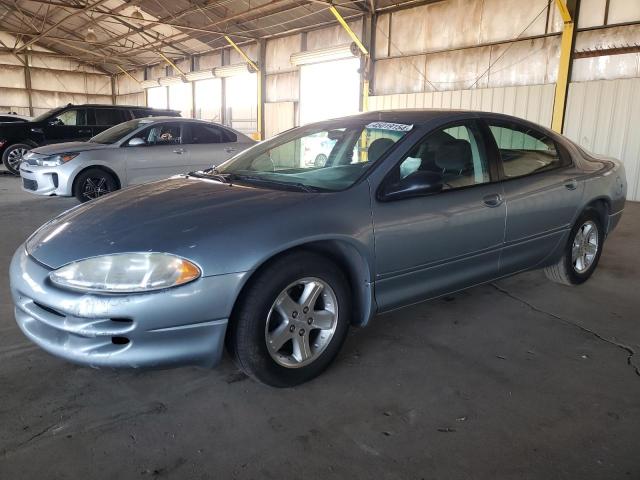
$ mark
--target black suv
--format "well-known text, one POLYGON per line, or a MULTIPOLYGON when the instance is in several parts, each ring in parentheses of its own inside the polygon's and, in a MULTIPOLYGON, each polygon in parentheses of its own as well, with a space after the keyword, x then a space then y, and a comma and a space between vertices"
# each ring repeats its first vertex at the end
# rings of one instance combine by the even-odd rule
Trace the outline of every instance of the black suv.
POLYGON ((153 116, 180 116, 179 111, 155 109, 146 107, 128 106, 90 105, 69 105, 51 110, 27 122, 0 123, 0 152, 4 166, 13 174, 18 174, 20 163, 24 154, 32 148, 53 143, 73 141, 85 141, 97 134, 115 125, 132 119, 153 116))

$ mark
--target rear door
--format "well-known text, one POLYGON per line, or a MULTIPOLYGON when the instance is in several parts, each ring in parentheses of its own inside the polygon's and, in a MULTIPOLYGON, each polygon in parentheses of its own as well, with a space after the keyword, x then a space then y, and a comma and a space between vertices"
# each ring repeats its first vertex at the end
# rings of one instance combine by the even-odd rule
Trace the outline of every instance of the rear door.
POLYGON ((88 109, 73 107, 60 112, 47 120, 43 128, 45 143, 57 143, 73 141, 85 141, 93 136, 93 131, 88 121, 88 109))
POLYGON ((95 135, 115 125, 131 119, 129 115, 130 115, 128 110, 116 108, 103 108, 97 107, 93 109, 93 123, 92 127, 94 135, 95 135))
POLYGON ((219 126, 193 122, 188 124, 189 132, 188 138, 190 154, 190 160, 194 170, 199 170, 219 165, 241 151, 245 147, 237 144, 237 138, 235 134, 219 126))
POLYGON ((385 202, 374 200, 373 207, 376 259, 376 299, 380 308, 384 310, 448 293, 494 278, 498 275, 500 252, 503 244, 506 212, 493 160, 494 154, 487 147, 484 133, 476 120, 467 120, 437 128, 417 143, 392 171, 383 182, 396 182, 419 170, 442 174, 443 187, 441 192, 426 196, 385 202))
MULTIPOLYGON (((132 137, 142 139, 145 143, 139 146, 127 146, 126 157, 127 167, 127 181, 128 185, 143 183, 169 177, 174 174, 186 172, 190 169, 190 153, 188 145, 183 144, 184 122, 163 122, 153 124, 132 137)), ((128 141, 130 145, 132 139, 128 141)))
POLYGON ((502 180, 507 212, 505 242, 501 260, 501 275, 509 274, 534 267, 544 261, 566 237, 576 213, 582 195, 583 183, 576 181, 579 172, 574 168, 569 153, 544 130, 528 123, 494 118, 486 118, 487 125, 499 152, 499 173, 502 180))

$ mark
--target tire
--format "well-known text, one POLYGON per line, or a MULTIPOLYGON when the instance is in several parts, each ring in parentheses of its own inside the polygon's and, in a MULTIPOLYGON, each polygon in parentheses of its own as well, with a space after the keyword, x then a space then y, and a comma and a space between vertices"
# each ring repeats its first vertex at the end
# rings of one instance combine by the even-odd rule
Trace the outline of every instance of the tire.
POLYGON ((580 216, 572 229, 562 257, 556 264, 545 268, 545 274, 552 281, 569 286, 582 284, 593 274, 600 258, 605 237, 604 230, 600 217, 594 209, 587 209, 580 216))
POLYGON ((239 368, 258 381, 274 387, 291 387, 308 381, 322 373, 336 357, 346 337, 350 322, 351 310, 349 285, 343 273, 333 262, 318 254, 306 252, 295 252, 277 259, 257 274, 240 297, 231 319, 227 340, 227 347, 239 368))
POLYGON ((25 143, 16 143, 6 148, 2 155, 2 161, 5 167, 11 173, 15 175, 19 175, 19 170, 23 155, 34 147, 33 145, 25 143))
POLYGON ((95 168, 91 168, 80 173, 75 179, 74 184, 73 192, 76 198, 81 202, 85 202, 105 195, 118 189, 118 185, 113 175, 101 169, 95 168))

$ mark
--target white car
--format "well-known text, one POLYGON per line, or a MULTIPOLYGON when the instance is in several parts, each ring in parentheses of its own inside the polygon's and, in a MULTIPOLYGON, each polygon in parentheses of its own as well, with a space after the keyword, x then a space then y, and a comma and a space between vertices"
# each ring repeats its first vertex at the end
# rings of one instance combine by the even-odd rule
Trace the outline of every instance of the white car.
POLYGON ((55 196, 76 196, 81 203, 127 186, 165 178, 177 174, 205 169, 221 163, 256 143, 240 132, 221 125, 198 120, 169 117, 155 117, 131 120, 112 127, 85 142, 58 143, 33 149, 24 156, 20 169, 24 190, 38 195, 55 196))

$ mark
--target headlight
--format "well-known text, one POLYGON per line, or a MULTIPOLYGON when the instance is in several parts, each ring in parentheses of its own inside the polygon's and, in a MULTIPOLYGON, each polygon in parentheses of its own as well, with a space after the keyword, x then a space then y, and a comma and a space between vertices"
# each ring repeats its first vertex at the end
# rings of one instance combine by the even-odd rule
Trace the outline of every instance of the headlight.
POLYGON ((100 292, 123 293, 143 292, 167 288, 185 284, 200 277, 201 271, 196 265, 178 256, 161 253, 125 253, 95 257, 71 263, 52 272, 49 276, 52 282, 61 286, 74 289, 100 292))
POLYGON ((77 157, 81 152, 76 152, 74 153, 65 153, 36 159, 35 163, 40 166, 48 166, 48 167, 61 165, 70 161, 77 157))

